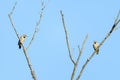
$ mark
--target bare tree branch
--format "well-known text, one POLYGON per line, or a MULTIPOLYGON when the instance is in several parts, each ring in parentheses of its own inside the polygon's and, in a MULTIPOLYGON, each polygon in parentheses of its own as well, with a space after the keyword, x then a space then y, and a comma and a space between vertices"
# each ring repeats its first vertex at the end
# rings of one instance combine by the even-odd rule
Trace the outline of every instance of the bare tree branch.
POLYGON ((111 34, 112 32, 115 28, 116 26, 120 21, 119 17, 120 15, 120 9, 118 13, 118 14, 114 22, 114 24, 111 30, 110 31, 111 34), (119 20, 118 21, 118 19, 119 19, 119 20))
POLYGON ((88 34, 87 34, 82 45, 81 51, 78 45, 79 50, 79 54, 76 62, 75 63, 72 74, 71 79, 72 80, 74 79, 75 74, 79 61, 81 56, 84 49, 85 44, 88 38, 88 34))
POLYGON ((13 7, 11 11, 8 15, 9 18, 13 28, 19 40, 19 36, 16 29, 12 20, 11 16, 13 13, 16 7, 17 3, 18 2, 16 2, 13 7))
POLYGON ((65 23, 64 19, 64 15, 61 10, 60 13, 62 17, 62 21, 65 33, 66 37, 66 41, 69 54, 69 56, 73 64, 75 65, 75 61, 73 60, 72 55, 70 48, 70 45, 68 39, 68 35, 65 23))
POLYGON ((26 48, 28 49, 32 43, 38 31, 40 26, 39 26, 42 19, 43 12, 45 8, 47 5, 44 4, 44 1, 41 0, 41 6, 42 6, 39 19, 37 23, 36 22, 36 26, 31 40, 29 43, 28 47, 26 48))
POLYGON ((120 14, 120 9, 118 13, 118 14, 114 22, 114 24, 116 24, 120 19, 119 18, 120 14), (118 19, 119 19, 119 20, 118 20, 118 19))
MULTIPOLYGON (((23 45, 22 43, 22 45, 23 49, 25 57, 26 57, 27 62, 30 69, 31 73, 33 79, 36 80, 36 77, 34 71, 32 67, 32 64, 30 63, 30 59, 29 59, 27 51, 23 45)), ((9 18, 13 28, 16 34, 16 35, 18 38, 19 40, 19 36, 15 27, 12 20, 11 16, 13 13, 17 3, 14 4, 16 5, 14 5, 12 10, 11 11, 8 15, 9 18)))
POLYGON ((115 28, 114 31, 120 28, 120 26, 119 26, 115 28))
MULTIPOLYGON (((102 41, 99 45, 98 49, 99 48, 100 48, 107 39, 111 34, 113 32, 117 25, 120 21, 120 20, 118 20, 120 14, 120 10, 119 12, 116 19, 115 20, 115 21, 110 31, 109 32, 102 41)), ((84 70, 88 63, 93 57, 95 54, 95 50, 86 61, 82 67, 82 68, 77 78, 75 79, 78 80, 79 80, 84 70)))
POLYGON ((36 77, 35 73, 32 67, 32 65, 28 56, 28 54, 26 49, 22 44, 23 48, 24 54, 26 58, 27 62, 31 72, 32 78, 35 80, 37 80, 36 77))
MULTIPOLYGON (((79 53, 79 55, 77 59, 76 63, 77 65, 80 59, 80 55, 81 56, 84 49, 84 47, 88 38, 88 34, 87 34, 82 45, 82 47, 79 53)), ((78 47, 79 49, 79 46, 78 47)))

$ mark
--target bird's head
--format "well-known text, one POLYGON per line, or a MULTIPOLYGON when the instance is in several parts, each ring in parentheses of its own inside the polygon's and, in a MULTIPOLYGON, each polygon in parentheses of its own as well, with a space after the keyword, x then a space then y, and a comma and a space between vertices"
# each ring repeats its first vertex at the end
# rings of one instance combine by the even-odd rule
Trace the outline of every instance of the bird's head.
POLYGON ((23 38, 26 38, 28 36, 24 34, 23 33, 23 38))
POLYGON ((98 42, 94 41, 94 45, 95 44, 98 42))

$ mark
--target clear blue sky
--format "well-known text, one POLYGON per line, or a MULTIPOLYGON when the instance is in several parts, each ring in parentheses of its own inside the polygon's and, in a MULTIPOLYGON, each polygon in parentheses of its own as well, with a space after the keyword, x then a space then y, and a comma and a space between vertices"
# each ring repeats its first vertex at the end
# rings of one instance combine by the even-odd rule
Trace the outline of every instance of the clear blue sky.
MULTIPOLYGON (((86 34, 90 34, 84 50, 80 61, 78 66, 78 70, 75 76, 76 77, 83 64, 89 55, 93 52, 93 48, 92 45, 94 41, 95 40, 99 42, 101 42, 111 28, 114 22, 116 16, 120 8, 120 0, 64 0, 50 0, 49 4, 48 5, 44 11, 41 23, 40 24, 40 28, 31 46, 28 51, 29 56, 33 67, 34 69, 38 80, 70 80, 72 71, 73 69, 73 65, 71 61, 70 60, 66 44, 65 35, 61 19, 60 10, 62 10, 63 11, 68 32, 70 45, 71 45, 71 50, 73 54, 74 60, 78 54, 78 50, 77 46, 80 45, 81 48, 81 46, 86 35, 86 34)), ((0 80, 32 80, 32 79, 26 60, 24 55, 22 49, 20 51, 17 44, 18 40, 10 22, 8 16, 8 14, 11 10, 16 0, 1 0, 0 3, 0 28, 1 26, 0 33, 0 65, 0 80)), ((84 71, 82 75, 81 80, 120 80, 120 49, 119 44, 120 46, 120 40, 119 36, 120 32, 120 28, 118 30, 113 32, 113 33, 107 40, 100 49, 99 55, 95 55, 94 57, 87 66, 84 71)), ((27 46, 32 36, 36 23, 39 18, 39 15, 41 7, 40 0, 31 1, 27 0, 18 0, 16 8, 12 16, 12 18, 14 21, 15 26, 19 34, 19 35, 26 34, 28 35, 24 44, 25 48, 27 46)), ((44 2, 46 3, 48 1, 47 0, 44 2)))

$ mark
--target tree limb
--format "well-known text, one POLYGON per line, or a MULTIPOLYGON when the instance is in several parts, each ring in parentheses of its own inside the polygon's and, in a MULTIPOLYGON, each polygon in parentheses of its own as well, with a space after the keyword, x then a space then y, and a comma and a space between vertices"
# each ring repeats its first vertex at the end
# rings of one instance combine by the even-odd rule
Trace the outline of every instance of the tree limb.
POLYGON ((8 15, 9 18, 13 28, 19 40, 19 36, 16 29, 12 20, 11 16, 13 13, 16 7, 17 3, 18 2, 16 2, 13 7, 11 11, 8 15))
POLYGON ((69 54, 69 56, 73 64, 75 65, 75 61, 73 60, 72 55, 70 48, 69 40, 68 39, 68 35, 65 23, 64 19, 64 15, 61 10, 60 13, 62 17, 62 21, 65 33, 66 37, 66 41, 69 54))
POLYGON ((28 54, 26 49, 22 44, 23 48, 24 54, 26 58, 27 62, 31 72, 32 78, 35 80, 37 80, 36 77, 35 73, 32 67, 32 65, 28 56, 28 54))
POLYGON ((79 50, 79 54, 76 62, 75 63, 72 74, 71 79, 72 80, 74 79, 75 74, 79 61, 81 56, 84 49, 84 47, 88 38, 88 34, 87 34, 82 45, 81 51, 78 45, 79 50))
POLYGON ((32 43, 38 31, 40 26, 39 26, 42 19, 43 12, 45 8, 47 5, 44 4, 44 1, 41 0, 41 6, 42 6, 39 19, 37 23, 36 24, 36 25, 32 38, 29 43, 28 47, 26 48, 28 49, 32 43))

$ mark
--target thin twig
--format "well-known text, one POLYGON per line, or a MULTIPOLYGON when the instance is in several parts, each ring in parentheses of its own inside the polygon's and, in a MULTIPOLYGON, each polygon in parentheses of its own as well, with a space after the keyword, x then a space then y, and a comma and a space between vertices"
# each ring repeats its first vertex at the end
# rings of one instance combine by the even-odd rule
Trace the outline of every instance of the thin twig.
MULTIPOLYGON (((27 51, 23 45, 22 43, 22 45, 24 53, 25 56, 30 70, 31 72, 32 78, 35 80, 36 80, 36 77, 34 71, 32 67, 32 64, 30 63, 30 59, 29 59, 27 51)), ((12 10, 11 11, 8 15, 9 18, 13 28, 16 34, 16 35, 18 38, 19 40, 19 36, 15 27, 12 20, 11 16, 13 13, 15 9, 17 3, 14 4, 16 5, 14 5, 12 10)))
POLYGON ((111 34, 112 32, 115 28, 115 27, 120 21, 119 17, 120 15, 120 9, 118 13, 118 14, 114 22, 114 24, 111 30, 110 31, 111 34), (118 19, 119 19, 119 20, 118 21, 118 19))
POLYGON ((120 28, 120 26, 119 26, 115 28, 114 31, 120 28))
POLYGON ((16 7, 17 3, 16 1, 10 13, 8 14, 12 15, 16 7))
POLYGON ((40 26, 39 26, 42 19, 43 12, 46 6, 45 6, 43 1, 41 0, 41 6, 42 6, 39 19, 37 23, 36 24, 36 25, 32 38, 29 43, 28 47, 25 49, 28 49, 32 43, 36 35, 36 33, 37 33, 40 26))
MULTIPOLYGON (((107 39, 111 34, 113 32, 117 25, 120 21, 120 20, 116 20, 119 18, 120 13, 119 11, 117 18, 116 17, 115 22, 112 27, 110 31, 109 32, 102 41, 99 45, 98 49, 99 48, 100 48, 107 39)), ((78 80, 79 80, 84 70, 88 63, 93 57, 95 54, 95 50, 86 61, 82 67, 82 68, 77 78, 75 79, 78 80)))
POLYGON ((19 40, 19 36, 16 29, 12 20, 11 16, 13 13, 16 7, 17 3, 18 2, 16 2, 13 7, 11 11, 8 15, 9 18, 13 28, 19 40))
POLYGON ((80 55, 81 56, 84 49, 84 47, 88 38, 88 34, 87 34, 82 45, 82 47, 79 53, 79 55, 77 59, 76 63, 77 65, 80 59, 80 55))
POLYGON ((47 1, 45 5, 43 0, 41 0, 42 9, 43 9, 49 4, 50 0, 48 0, 48 3, 47 1))
POLYGON ((88 38, 88 34, 87 34, 82 45, 81 51, 78 45, 79 50, 79 54, 76 62, 75 63, 72 74, 71 79, 72 80, 74 79, 75 74, 79 61, 81 56, 84 49, 84 47, 88 38))
POLYGON ((120 21, 118 20, 120 15, 120 9, 118 13, 118 14, 114 22, 115 25, 117 21, 120 21))
POLYGON ((62 21, 65 33, 66 37, 66 41, 69 54, 69 56, 73 64, 75 65, 75 61, 73 60, 72 55, 70 48, 70 45, 68 39, 68 35, 66 27, 64 20, 64 13, 63 15, 62 11, 60 11, 62 17, 62 21))

